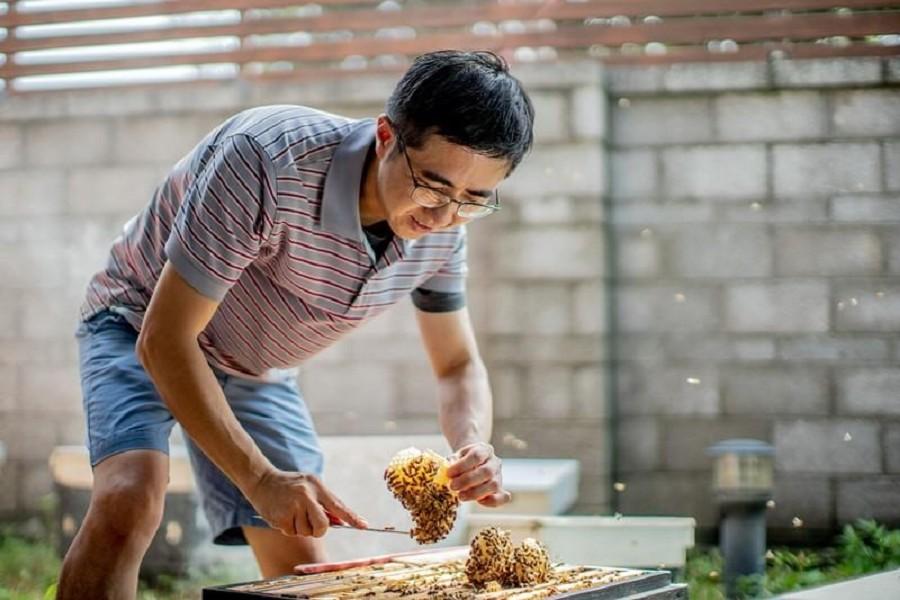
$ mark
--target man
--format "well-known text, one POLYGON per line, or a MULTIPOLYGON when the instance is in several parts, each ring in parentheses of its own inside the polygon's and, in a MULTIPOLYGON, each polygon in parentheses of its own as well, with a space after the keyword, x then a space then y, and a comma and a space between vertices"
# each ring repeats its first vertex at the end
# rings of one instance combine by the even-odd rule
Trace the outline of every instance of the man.
POLYGON ((490 53, 443 51, 420 56, 402 78, 378 119, 353 120, 298 106, 263 107, 242 112, 219 126, 175 166, 144 210, 128 223, 113 245, 107 267, 91 280, 78 333, 83 391, 94 483, 90 509, 65 559, 59 585, 59 598, 133 598, 140 562, 160 522, 168 473, 168 437, 175 420, 184 428, 200 496, 217 544, 249 543, 265 578, 290 572, 292 565, 324 559, 321 542, 332 518, 362 528, 367 523, 320 482, 322 461, 310 415, 298 392, 293 367, 411 293, 421 334, 438 382, 441 428, 457 456, 448 473, 462 500, 496 507, 510 498, 503 488, 499 461, 490 445, 491 396, 465 305, 465 225, 500 209, 496 186, 512 172, 532 144, 533 107, 527 95, 500 58, 490 53))

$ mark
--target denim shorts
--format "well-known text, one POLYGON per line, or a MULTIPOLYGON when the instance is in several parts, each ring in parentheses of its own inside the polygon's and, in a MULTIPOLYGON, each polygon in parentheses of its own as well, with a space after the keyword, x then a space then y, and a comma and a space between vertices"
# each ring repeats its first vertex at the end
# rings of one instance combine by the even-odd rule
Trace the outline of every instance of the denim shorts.
MULTIPOLYGON (((79 325, 76 335, 79 345, 81 383, 86 421, 87 441, 92 467, 115 454, 134 449, 150 449, 169 454, 169 437, 175 421, 137 357, 134 348, 139 333, 120 315, 111 311, 104 311, 79 325)), ((323 459, 310 413, 299 392, 294 377, 276 382, 264 382, 241 378, 212 369, 235 416, 263 453, 276 468, 322 475, 323 459)), ((254 518, 255 510, 238 489, 186 435, 185 440, 202 506, 217 544, 228 545, 247 544, 240 526, 265 526, 254 518)))

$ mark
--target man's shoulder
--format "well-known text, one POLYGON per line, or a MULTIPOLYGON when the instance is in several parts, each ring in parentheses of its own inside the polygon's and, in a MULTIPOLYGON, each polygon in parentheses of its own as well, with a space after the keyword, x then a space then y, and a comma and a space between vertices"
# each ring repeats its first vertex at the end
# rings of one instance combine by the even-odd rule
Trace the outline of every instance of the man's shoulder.
POLYGON ((270 158, 276 167, 284 168, 301 161, 316 162, 329 159, 332 153, 358 120, 309 107, 297 105, 271 105, 248 109, 232 117, 222 130, 224 136, 242 135, 252 139, 270 158))

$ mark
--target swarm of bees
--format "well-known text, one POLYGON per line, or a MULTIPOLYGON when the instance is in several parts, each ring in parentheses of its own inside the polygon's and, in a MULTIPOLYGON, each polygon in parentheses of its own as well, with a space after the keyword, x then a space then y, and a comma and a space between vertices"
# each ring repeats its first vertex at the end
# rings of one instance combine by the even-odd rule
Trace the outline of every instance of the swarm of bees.
POLYGON ((449 479, 446 473, 449 463, 445 458, 430 450, 422 451, 416 448, 409 448, 400 452, 393 458, 385 471, 384 476, 388 488, 410 513, 413 521, 411 535, 418 543, 425 544, 434 543, 446 537, 450 532, 456 520, 459 500, 449 488, 449 479))
POLYGON ((515 547, 511 541, 510 532, 493 527, 489 527, 478 532, 472 541, 466 566, 466 574, 470 583, 479 588, 509 586, 513 587, 533 585, 546 582, 550 576, 552 568, 547 550, 543 544, 532 538, 527 538, 515 547))

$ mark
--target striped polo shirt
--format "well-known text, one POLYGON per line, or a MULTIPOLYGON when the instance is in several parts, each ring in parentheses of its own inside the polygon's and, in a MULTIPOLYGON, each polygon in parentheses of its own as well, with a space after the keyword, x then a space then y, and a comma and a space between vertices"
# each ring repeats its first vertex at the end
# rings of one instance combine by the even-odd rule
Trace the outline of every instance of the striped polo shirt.
POLYGON ((379 256, 373 250, 360 224, 359 195, 365 160, 374 143, 375 123, 372 119, 355 120, 300 106, 268 106, 242 111, 215 129, 178 163, 157 188, 150 203, 125 225, 122 235, 114 241, 106 267, 92 278, 80 313, 83 321, 106 309, 122 314, 138 330, 165 261, 170 261, 182 277, 201 294, 221 303, 198 341, 210 364, 226 373, 268 380, 304 361, 417 289, 451 293, 464 292, 466 269, 465 229, 461 227, 430 233, 413 242, 394 237, 379 256))

